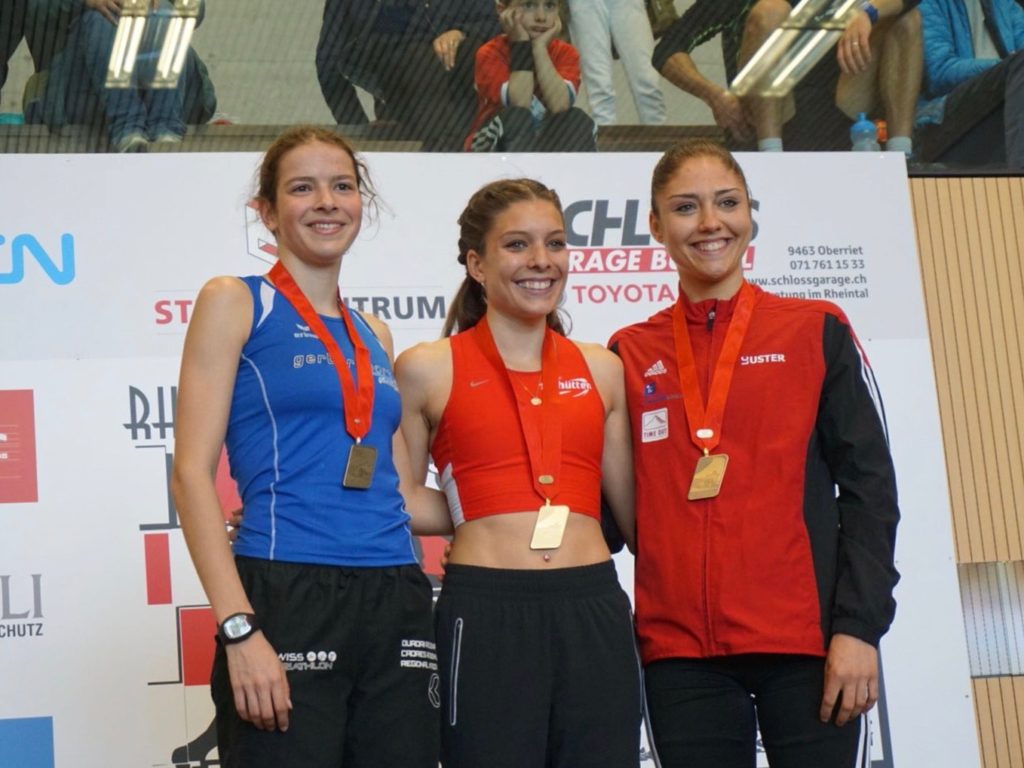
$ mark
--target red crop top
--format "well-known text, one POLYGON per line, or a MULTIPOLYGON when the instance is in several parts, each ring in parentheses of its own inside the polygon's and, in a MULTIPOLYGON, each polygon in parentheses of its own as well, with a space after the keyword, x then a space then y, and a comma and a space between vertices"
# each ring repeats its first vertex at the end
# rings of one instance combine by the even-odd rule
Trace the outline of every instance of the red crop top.
MULTIPOLYGON (((545 502, 534 487, 528 451, 518 414, 519 403, 528 404, 540 384, 540 372, 527 373, 511 372, 514 393, 504 370, 496 370, 477 344, 475 327, 450 338, 453 369, 452 389, 430 450, 456 526, 466 521, 498 514, 537 509, 545 502)), ((574 343, 549 330, 556 340, 558 355, 558 405, 562 415, 562 461, 557 494, 550 502, 569 506, 571 511, 600 519, 600 485, 604 432, 604 406, 581 351, 574 343)))

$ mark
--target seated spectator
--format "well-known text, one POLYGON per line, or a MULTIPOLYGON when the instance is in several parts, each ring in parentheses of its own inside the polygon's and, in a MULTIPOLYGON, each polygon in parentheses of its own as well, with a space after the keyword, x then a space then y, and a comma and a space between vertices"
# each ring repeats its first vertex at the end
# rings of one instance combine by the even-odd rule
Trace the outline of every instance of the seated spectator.
POLYGON ((574 47, 558 38, 561 28, 557 2, 553 0, 510 0, 497 5, 501 26, 506 31, 481 47, 476 56, 475 78, 478 103, 477 115, 465 144, 466 150, 515 152, 532 151, 596 151, 595 124, 588 115, 574 106, 580 82, 579 55, 574 47))
MULTIPOLYGON (((835 105, 852 120, 860 112, 885 118, 888 130, 887 149, 911 154, 914 107, 920 90, 922 63, 920 15, 914 8, 921 0, 870 0, 852 12, 836 47, 840 73, 835 88, 835 105)), ((751 97, 747 105, 760 150, 781 150, 783 146, 782 125, 793 110, 792 102, 786 99, 751 97)), ((746 62, 788 15, 799 0, 758 0, 750 10, 744 34, 742 62, 746 62)), ((830 94, 822 94, 824 100, 830 99, 830 94)))
POLYGON ((479 46, 500 31, 495 17, 493 0, 394 0, 384 3, 374 0, 326 0, 315 62, 321 90, 335 120, 340 124, 363 124, 369 119, 356 94, 356 85, 374 96, 375 119, 398 122, 422 139, 426 150, 453 151, 460 149, 472 118, 475 102, 472 90, 474 57, 479 46))
MULTIPOLYGON (((849 127, 856 110, 879 93, 889 125, 889 148, 909 152, 910 131, 906 108, 916 98, 921 68, 919 16, 915 11, 903 14, 893 22, 887 20, 869 35, 872 47, 888 41, 878 53, 873 49, 866 72, 853 78, 840 74, 841 60, 853 44, 869 14, 858 10, 844 33, 837 56, 827 56, 805 76, 782 105, 764 105, 757 116, 730 91, 706 78, 698 69, 690 54, 694 48, 720 34, 727 83, 733 81, 738 71, 789 13, 790 3, 780 0, 772 4, 756 0, 698 0, 670 27, 655 50, 652 62, 665 78, 678 87, 702 99, 710 108, 717 125, 725 129, 731 146, 740 149, 753 149, 755 140, 769 139, 762 148, 813 150, 839 150, 849 148, 849 127)), ((908 0, 909 9, 917 0, 908 0)), ((893 0, 879 0, 880 5, 893 0)))
POLYGON ((925 84, 917 115, 918 156, 921 161, 976 165, 1003 166, 1015 172, 1024 170, 1024 12, 1014 0, 922 0, 920 8, 923 20, 925 47, 925 84))
POLYGON ((640 122, 644 124, 664 124, 666 109, 658 74, 651 65, 654 39, 643 0, 569 0, 571 37, 580 54, 583 79, 594 121, 599 125, 611 125, 617 123, 613 71, 613 44, 623 66, 640 122))
MULTIPOLYGON (((205 66, 193 49, 189 50, 181 78, 176 88, 107 88, 105 84, 109 60, 119 16, 120 0, 72 0, 70 22, 65 47, 53 57, 43 93, 25 114, 27 122, 45 122, 53 128, 66 124, 105 125, 112 150, 120 152, 146 151, 152 142, 159 144, 178 144, 184 135, 186 123, 204 123, 212 117, 216 106, 216 98, 205 66)), ((154 6, 170 10, 170 0, 159 0, 154 6)), ((201 3, 200 24, 204 8, 201 3)))
POLYGON ((1 0, 0 5, 0 90, 5 86, 9 63, 23 36, 26 41, 36 73, 46 69, 55 52, 62 47, 66 31, 70 0, 1 0))

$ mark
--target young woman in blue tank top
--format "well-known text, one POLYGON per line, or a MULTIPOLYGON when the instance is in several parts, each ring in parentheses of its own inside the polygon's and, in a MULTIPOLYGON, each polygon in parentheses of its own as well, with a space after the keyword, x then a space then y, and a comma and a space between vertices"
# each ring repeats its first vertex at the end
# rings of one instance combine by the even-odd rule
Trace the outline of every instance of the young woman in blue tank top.
POLYGON ((341 261, 361 229, 364 198, 373 199, 366 168, 343 138, 326 130, 299 126, 278 137, 264 157, 255 201, 264 225, 276 236, 279 261, 267 276, 213 278, 200 292, 186 339, 179 386, 173 490, 187 544, 220 628, 210 688, 216 705, 220 760, 224 766, 374 766, 434 768, 437 762, 438 673, 431 621, 431 587, 416 563, 402 488, 418 522, 417 533, 431 533, 449 527, 443 496, 411 482, 404 444, 399 434, 400 402, 391 369, 392 343, 388 328, 376 318, 347 311, 337 288, 341 261), (247 514, 233 553, 227 541, 213 480, 219 454, 224 441, 247 514))
POLYGON ((446 335, 457 328, 458 335, 414 347, 401 354, 396 369, 403 394, 403 425, 415 476, 424 480, 432 452, 456 527, 436 616, 442 679, 442 764, 447 768, 628 768, 639 764, 640 689, 629 602, 618 582, 600 524, 600 491, 604 489, 625 538, 632 548, 633 480, 621 362, 603 346, 567 341, 556 311, 569 270, 561 203, 553 191, 531 179, 493 181, 474 194, 460 218, 459 260, 468 274, 449 311, 446 335))

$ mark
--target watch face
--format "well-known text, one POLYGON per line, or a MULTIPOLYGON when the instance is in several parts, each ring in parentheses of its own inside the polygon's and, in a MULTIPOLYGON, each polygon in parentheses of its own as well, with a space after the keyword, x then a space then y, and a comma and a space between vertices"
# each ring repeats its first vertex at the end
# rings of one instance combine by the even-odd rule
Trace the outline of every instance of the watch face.
POLYGON ((252 630, 248 617, 244 615, 235 615, 230 617, 223 623, 222 627, 224 635, 229 639, 237 639, 243 637, 252 630))

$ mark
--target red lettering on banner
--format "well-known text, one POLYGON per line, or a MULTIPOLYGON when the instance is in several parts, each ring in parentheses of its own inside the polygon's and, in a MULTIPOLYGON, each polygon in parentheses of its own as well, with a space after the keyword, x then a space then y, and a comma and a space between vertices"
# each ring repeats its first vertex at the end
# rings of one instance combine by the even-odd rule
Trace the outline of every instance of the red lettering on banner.
MULTIPOLYGON (((569 254, 570 273, 578 274, 591 274, 665 272, 675 271, 675 266, 663 247, 599 247, 570 249, 569 254)), ((754 268, 755 245, 749 245, 742 260, 742 268, 747 271, 754 268)))
POLYGON ((144 535, 145 562, 147 591, 147 604, 152 605, 167 605, 172 603, 171 584, 171 577, 168 533, 154 533, 144 535))
POLYGON ((155 301, 154 308, 156 315, 155 321, 157 325, 168 325, 174 323, 185 325, 189 322, 191 309, 194 302, 192 299, 180 299, 176 300, 166 299, 155 301))
POLYGON ((569 287, 577 303, 582 304, 586 303, 599 304, 607 302, 618 303, 670 303, 676 301, 676 294, 672 285, 664 283, 627 283, 625 284, 608 284, 570 285, 569 287))
POLYGON ((586 274, 661 272, 675 269, 662 247, 598 247, 600 248, 569 249, 570 272, 586 274))

